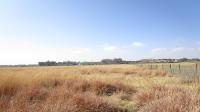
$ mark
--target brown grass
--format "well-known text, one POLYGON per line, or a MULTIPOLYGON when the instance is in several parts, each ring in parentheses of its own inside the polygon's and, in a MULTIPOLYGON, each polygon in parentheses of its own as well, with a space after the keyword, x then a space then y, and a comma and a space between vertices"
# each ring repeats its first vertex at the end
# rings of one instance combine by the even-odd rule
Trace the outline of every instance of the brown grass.
POLYGON ((36 90, 36 92, 30 93, 28 94, 23 92, 15 97, 14 102, 10 102, 12 103, 10 104, 12 108, 10 108, 7 110, 14 112, 20 111, 24 112, 29 111, 50 112, 116 112, 122 112, 126 110, 124 109, 123 109, 109 102, 104 99, 93 94, 88 92, 89 93, 77 93, 73 91, 69 90, 65 89, 67 88, 60 87, 60 88, 53 89, 51 90, 47 90, 47 91, 42 89, 40 90, 36 90))
POLYGON ((164 110, 166 112, 184 112, 188 111, 195 112, 199 111, 199 95, 195 92, 189 89, 186 89, 174 86, 171 87, 167 86, 156 86, 150 89, 149 86, 158 82, 163 85, 162 81, 170 84, 174 81, 168 81, 171 79, 170 74, 159 70, 151 70, 144 68, 140 68, 133 65, 104 65, 102 66, 86 66, 64 67, 42 67, 20 68, 0 68, 0 112, 49 112, 126 112, 128 111, 133 112, 137 111, 146 112, 159 112, 164 110))
POLYGON ((197 94, 193 91, 183 88, 178 87, 160 86, 155 86, 153 88, 139 92, 135 97, 135 100, 137 100, 137 106, 139 107, 136 109, 140 112, 180 112, 199 112, 200 110, 200 98, 198 94, 197 94))
POLYGON ((0 108, 5 111, 14 112, 27 112, 31 111, 48 112, 123 112, 127 111, 127 110, 117 106, 117 105, 110 102, 98 95, 105 95, 109 96, 115 93, 122 92, 129 94, 134 93, 136 90, 132 87, 119 82, 111 82, 109 83, 104 81, 98 80, 87 80, 71 78, 63 80, 64 79, 47 79, 38 83, 33 82, 32 85, 26 86, 21 86, 7 83, 7 85, 1 85, 2 89, 0 100, 0 108))
POLYGON ((5 96, 13 96, 14 94, 15 93, 20 89, 22 85, 21 84, 19 80, 14 77, 1 77, 2 79, 0 81, 1 81, 0 84, 0 97, 5 96))
POLYGON ((84 74, 88 75, 93 74, 119 74, 132 75, 147 76, 170 76, 172 75, 168 73, 160 70, 152 70, 144 68, 132 66, 130 64, 129 66, 125 65, 123 66, 125 67, 114 65, 116 66, 112 65, 114 66, 100 66, 86 67, 82 67, 80 70, 80 74, 84 74))
POLYGON ((86 92, 88 91, 93 92, 97 95, 105 95, 109 96, 115 93, 119 93, 122 92, 127 94, 131 94, 136 92, 136 89, 131 86, 123 84, 122 82, 116 81, 111 81, 95 80, 86 80, 74 78, 67 80, 64 85, 72 90, 82 92, 86 92))

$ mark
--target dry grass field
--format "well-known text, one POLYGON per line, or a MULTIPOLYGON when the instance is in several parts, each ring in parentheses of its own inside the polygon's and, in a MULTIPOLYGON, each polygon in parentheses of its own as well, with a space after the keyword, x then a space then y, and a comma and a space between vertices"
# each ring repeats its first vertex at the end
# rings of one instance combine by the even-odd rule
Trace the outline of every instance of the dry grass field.
POLYGON ((197 83, 190 82, 186 82, 180 77, 158 70, 153 69, 151 70, 146 68, 138 67, 134 65, 98 65, 94 66, 80 66, 58 67, 26 67, 0 68, 0 112, 200 112, 200 98, 199 94, 200 90, 197 83))

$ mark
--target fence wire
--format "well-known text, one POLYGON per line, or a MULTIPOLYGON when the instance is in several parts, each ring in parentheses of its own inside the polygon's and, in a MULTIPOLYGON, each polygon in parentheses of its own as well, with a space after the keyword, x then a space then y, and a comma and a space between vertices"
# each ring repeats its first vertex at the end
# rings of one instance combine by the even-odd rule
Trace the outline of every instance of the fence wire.
POLYGON ((170 73, 174 75, 179 75, 189 78, 195 78, 199 80, 200 74, 200 64, 194 63, 181 63, 183 64, 177 63, 167 63, 163 64, 139 64, 139 66, 144 67, 150 69, 157 69, 170 73))

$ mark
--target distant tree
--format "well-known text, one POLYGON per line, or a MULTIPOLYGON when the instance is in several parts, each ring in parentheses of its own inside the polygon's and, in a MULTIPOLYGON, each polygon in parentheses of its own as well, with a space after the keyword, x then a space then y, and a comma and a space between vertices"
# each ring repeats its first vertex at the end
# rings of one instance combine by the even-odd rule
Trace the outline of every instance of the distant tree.
POLYGON ((69 61, 59 62, 51 61, 47 61, 45 62, 39 62, 38 65, 41 66, 65 66, 78 65, 79 63, 80 62, 69 61))
POLYGON ((113 62, 113 60, 111 59, 104 59, 100 61, 104 64, 112 64, 113 62))
POLYGON ((185 62, 189 60, 190 59, 184 58, 182 58, 177 61, 181 62, 185 62))
POLYGON ((113 63, 120 64, 124 63, 122 62, 124 61, 120 58, 115 58, 114 60, 113 58, 113 63))
POLYGON ((78 62, 68 61, 64 61, 66 62, 62 62, 62 65, 68 65, 66 66, 74 65, 78 65, 78 62))
POLYGON ((200 59, 198 58, 194 58, 190 60, 194 61, 200 61, 200 59))
POLYGON ((122 64, 126 62, 124 61, 120 58, 116 58, 114 59, 105 59, 101 60, 101 63, 104 64, 122 64))
POLYGON ((58 64, 54 61, 48 61, 44 62, 40 62, 38 63, 40 67, 41 66, 56 66, 58 64))

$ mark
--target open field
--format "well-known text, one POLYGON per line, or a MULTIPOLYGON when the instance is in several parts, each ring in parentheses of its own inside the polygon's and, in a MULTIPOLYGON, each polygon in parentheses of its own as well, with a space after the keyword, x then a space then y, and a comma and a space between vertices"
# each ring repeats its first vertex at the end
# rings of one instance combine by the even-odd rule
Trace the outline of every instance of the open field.
POLYGON ((139 67, 134 65, 98 65, 94 66, 80 66, 58 67, 26 67, 0 68, 0 112, 66 112, 151 112, 200 112, 200 99, 199 92, 200 89, 197 82, 187 82, 182 77, 156 69, 151 69, 143 67, 139 67))

